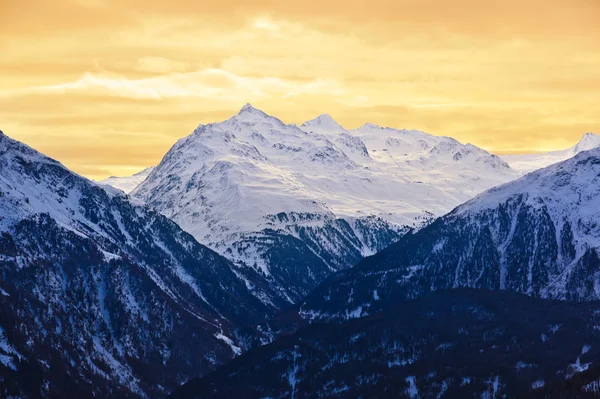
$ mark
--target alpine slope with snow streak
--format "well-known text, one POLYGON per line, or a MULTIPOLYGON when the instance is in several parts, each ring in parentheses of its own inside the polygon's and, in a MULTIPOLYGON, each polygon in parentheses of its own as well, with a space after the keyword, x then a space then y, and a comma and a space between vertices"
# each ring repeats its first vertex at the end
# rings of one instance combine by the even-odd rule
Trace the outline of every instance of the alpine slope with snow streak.
POLYGON ((267 307, 248 291, 247 284, 261 285, 259 275, 242 274, 226 259, 196 241, 167 218, 147 207, 134 204, 121 191, 96 184, 70 171, 60 163, 0 133, 0 304, 0 397, 160 397, 188 379, 202 374, 231 359, 247 346, 244 336, 244 325, 256 323, 271 315, 275 307, 267 307))

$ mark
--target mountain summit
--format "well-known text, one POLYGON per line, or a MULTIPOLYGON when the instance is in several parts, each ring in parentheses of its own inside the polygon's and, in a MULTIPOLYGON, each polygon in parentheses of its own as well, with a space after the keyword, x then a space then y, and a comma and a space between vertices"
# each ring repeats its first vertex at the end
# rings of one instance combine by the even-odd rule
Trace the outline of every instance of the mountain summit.
POLYGON ((323 114, 313 119, 305 122, 301 126, 302 129, 316 133, 320 133, 325 134, 329 133, 334 134, 344 133, 345 129, 328 114, 323 114))
POLYGON ((174 220, 197 239, 233 261, 241 267, 249 267, 265 275, 287 303, 297 301, 332 272, 349 267, 395 241, 409 228, 419 226, 433 215, 440 215, 491 186, 510 180, 516 176, 502 160, 483 150, 448 138, 432 136, 425 132, 367 127, 346 131, 329 116, 323 115, 301 126, 289 125, 247 104, 238 114, 222 122, 199 126, 192 134, 180 140, 172 147, 149 177, 133 191, 133 195, 174 220))
POLYGON ((268 116, 266 113, 254 107, 249 103, 247 103, 242 107, 238 113, 238 115, 246 115, 251 114, 264 116, 268 116))
POLYGON ((595 148, 600 147, 600 136, 590 132, 584 134, 581 140, 571 149, 571 154, 575 155, 583 151, 590 150, 595 148))

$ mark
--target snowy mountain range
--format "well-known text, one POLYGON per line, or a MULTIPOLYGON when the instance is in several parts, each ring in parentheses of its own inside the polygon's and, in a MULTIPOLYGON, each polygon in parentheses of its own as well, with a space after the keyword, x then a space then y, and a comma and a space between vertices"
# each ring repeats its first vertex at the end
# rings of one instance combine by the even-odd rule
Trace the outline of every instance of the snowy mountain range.
POLYGON ((149 175, 131 194, 173 220, 198 240, 240 265, 260 271, 289 302, 296 302, 331 273, 352 266, 364 257, 375 253, 400 238, 409 228, 418 227, 435 215, 441 215, 486 189, 519 176, 500 158, 470 144, 464 145, 451 138, 433 136, 419 131, 384 128, 369 124, 354 130, 346 130, 325 114, 300 126, 287 124, 247 104, 238 114, 223 122, 201 125, 190 135, 178 141, 149 175))
MULTIPOLYGON (((574 148, 544 155, 504 157, 508 162, 475 146, 413 130, 385 128, 370 124, 349 131, 324 114, 299 126, 287 124, 248 105, 227 121, 199 126, 192 134, 176 142, 158 165, 128 178, 109 178, 100 184, 84 179, 53 160, 0 132, 0 397, 164 397, 186 381, 217 371, 176 391, 174 397, 222 396, 253 394, 272 397, 311 397, 316 391, 326 396, 450 397, 457 392, 484 397, 538 390, 555 376, 561 381, 589 368, 597 354, 597 303, 581 305, 539 298, 586 301, 600 299, 600 137, 588 133, 574 148), (520 177, 532 168, 549 163, 553 164, 520 177), (314 321, 329 323, 299 329, 314 321)), ((600 373, 593 372, 582 389, 599 381, 600 373)))
POLYGON ((586 133, 578 143, 572 147, 564 150, 560 150, 546 153, 532 154, 507 155, 501 156, 513 169, 524 174, 537 170, 568 159, 584 151, 600 147, 600 136, 593 133, 586 133))
POLYGON ((517 180, 486 191, 415 233, 405 235, 401 240, 349 270, 338 273, 314 291, 301 306, 300 314, 309 319, 344 319, 373 313, 398 300, 417 297, 431 291, 464 287, 516 291, 537 297, 561 299, 600 300, 600 147, 579 154, 568 160, 531 173, 517 180))
POLYGON ((131 176, 127 176, 123 177, 112 176, 106 179, 98 181, 99 184, 108 185, 116 188, 121 190, 125 193, 128 194, 139 185, 144 181, 154 168, 154 166, 150 166, 135 174, 131 176))
POLYGON ((161 397, 189 378, 201 375, 232 358, 250 344, 243 326, 254 324, 273 314, 277 305, 266 306, 260 299, 262 278, 248 269, 245 274, 223 257, 197 242, 169 219, 124 195, 121 191, 94 183, 69 171, 65 166, 0 133, 0 327, 0 397, 161 397))

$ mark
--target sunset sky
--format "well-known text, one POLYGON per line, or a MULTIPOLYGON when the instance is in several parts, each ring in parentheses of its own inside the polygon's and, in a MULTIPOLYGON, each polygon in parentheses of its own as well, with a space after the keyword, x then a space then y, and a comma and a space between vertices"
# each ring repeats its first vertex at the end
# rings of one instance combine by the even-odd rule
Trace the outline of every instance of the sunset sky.
POLYGON ((509 0, 488 2, 479 0, 260 1, 246 2, 226 0, 0 0, 0 130, 59 160, 78 173, 96 179, 114 175, 129 175, 157 162, 177 139, 189 134, 199 124, 227 119, 248 102, 288 123, 300 123, 326 112, 348 129, 368 122, 399 128, 414 128, 472 143, 497 153, 531 152, 567 148, 588 131, 600 133, 600 0, 509 0))

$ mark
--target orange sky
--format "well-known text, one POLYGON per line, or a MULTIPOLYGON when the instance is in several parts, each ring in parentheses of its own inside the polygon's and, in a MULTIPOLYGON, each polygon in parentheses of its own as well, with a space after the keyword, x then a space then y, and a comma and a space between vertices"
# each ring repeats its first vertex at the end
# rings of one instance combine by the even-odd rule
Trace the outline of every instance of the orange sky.
POLYGON ((188 135, 198 124, 226 119, 247 102, 290 123, 298 123, 327 112, 349 129, 369 122, 387 126, 415 128, 439 135, 448 135, 498 153, 542 151, 569 147, 588 131, 600 132, 600 0, 510 0, 487 2, 479 0, 259 1, 252 2, 189 0, 0 0, 0 129, 55 158, 77 172, 92 178, 131 174, 158 161, 178 138, 188 135))

